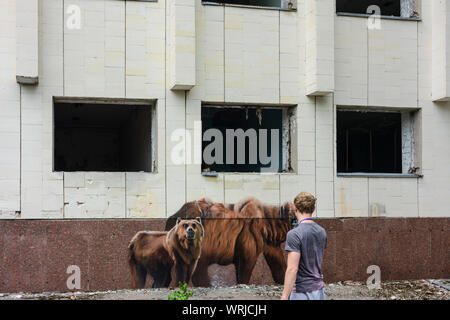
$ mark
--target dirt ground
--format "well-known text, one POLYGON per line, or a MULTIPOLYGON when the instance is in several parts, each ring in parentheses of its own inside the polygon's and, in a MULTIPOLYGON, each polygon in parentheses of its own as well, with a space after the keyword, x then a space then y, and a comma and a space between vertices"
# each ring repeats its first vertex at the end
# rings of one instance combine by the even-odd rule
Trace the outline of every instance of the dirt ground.
MULTIPOLYGON (((450 300, 450 280, 444 280, 427 280, 384 282, 381 285, 381 289, 369 289, 365 283, 359 282, 348 281, 330 284, 326 284, 327 299, 332 300, 445 300, 450 300)), ((35 294, 20 293, 10 294, 6 293, 0 294, 0 300, 19 300, 23 299, 40 300, 152 300, 166 300, 172 291, 167 289, 145 289, 143 290, 125 290, 98 292, 79 292, 57 293, 52 292, 35 294)), ((192 300, 278 300, 282 291, 282 286, 267 286, 239 285, 230 287, 190 288, 195 291, 192 300)))

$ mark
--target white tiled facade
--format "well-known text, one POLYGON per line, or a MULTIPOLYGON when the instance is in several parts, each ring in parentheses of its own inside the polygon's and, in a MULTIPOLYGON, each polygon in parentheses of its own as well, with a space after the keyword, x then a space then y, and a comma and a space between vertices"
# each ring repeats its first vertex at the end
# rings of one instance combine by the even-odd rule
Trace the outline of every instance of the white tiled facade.
POLYGON ((201 0, 124 1, 118 0, 29 0, 31 10, 24 10, 28 1, 0 0, 0 219, 145 218, 163 218, 171 215, 186 201, 207 197, 215 201, 234 202, 252 195, 274 205, 292 199, 301 191, 309 191, 318 197, 317 217, 427 217, 450 216, 450 101, 450 36, 450 5, 443 0, 422 0, 419 20, 381 19, 381 29, 367 29, 367 18, 336 15, 334 0, 297 0, 297 9, 292 11, 202 4, 201 0), (199 164, 178 165, 172 162, 172 131, 182 128, 194 134, 195 122, 201 120, 201 102, 296 105, 296 126, 292 158, 295 172, 276 174, 220 174, 216 177, 203 177, 199 164), (122 172, 53 172, 53 97, 156 99, 156 173, 122 172), (336 106, 419 110, 421 177, 340 177, 336 171, 336 106), (16 75, 39 78, 39 84, 29 85, 16 83, 16 75), (80 16, 79 29, 73 20, 78 7, 80 16), (32 10, 34 2, 39 10, 32 10))

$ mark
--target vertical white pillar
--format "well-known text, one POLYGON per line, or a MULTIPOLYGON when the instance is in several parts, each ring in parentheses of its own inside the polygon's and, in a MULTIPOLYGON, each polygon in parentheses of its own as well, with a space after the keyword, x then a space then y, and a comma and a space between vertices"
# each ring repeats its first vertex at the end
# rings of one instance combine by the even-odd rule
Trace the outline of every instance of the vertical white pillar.
POLYGON ((170 89, 175 90, 189 90, 196 84, 196 60, 195 15, 195 1, 189 0, 170 0, 169 14, 170 32, 169 47, 170 81, 170 89))
POLYGON ((322 96, 334 92, 334 33, 335 1, 311 0, 306 1, 306 84, 306 94, 312 96, 322 96))
POLYGON ((18 83, 25 84, 38 84, 38 4, 38 0, 17 0, 16 5, 16 79, 18 83))
POLYGON ((432 2, 432 85, 432 97, 433 101, 450 101, 450 83, 449 79, 450 65, 450 28, 447 26, 450 22, 450 4, 445 0, 436 0, 432 2))

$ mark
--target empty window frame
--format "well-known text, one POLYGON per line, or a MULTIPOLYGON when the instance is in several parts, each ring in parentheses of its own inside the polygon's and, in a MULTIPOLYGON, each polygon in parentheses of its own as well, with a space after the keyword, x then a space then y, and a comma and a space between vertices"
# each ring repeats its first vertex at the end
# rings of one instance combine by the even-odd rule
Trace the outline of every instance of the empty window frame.
POLYGON ((202 120, 202 133, 203 137, 202 148, 202 172, 288 172, 293 171, 291 164, 291 140, 295 108, 293 107, 218 106, 204 105, 201 112, 202 120))
POLYGON ((336 9, 338 13, 367 14, 379 14, 383 16, 393 16, 398 17, 409 18, 418 17, 418 12, 419 0, 336 0, 336 9), (375 10, 373 6, 377 6, 380 10, 375 10))
POLYGON ((154 172, 154 138, 152 132, 154 132, 154 102, 136 102, 124 100, 110 103, 106 101, 98 102, 89 102, 84 100, 76 101, 54 100, 54 170, 71 172, 78 171, 123 172, 154 172))
POLYGON ((275 8, 288 9, 295 9, 297 1, 295 0, 204 0, 203 3, 216 3, 220 4, 243 5, 248 6, 265 7, 275 8))
POLYGON ((388 173, 399 174, 416 173, 417 169, 415 159, 415 124, 416 112, 355 111, 343 110, 337 110, 337 165, 338 173, 388 173))

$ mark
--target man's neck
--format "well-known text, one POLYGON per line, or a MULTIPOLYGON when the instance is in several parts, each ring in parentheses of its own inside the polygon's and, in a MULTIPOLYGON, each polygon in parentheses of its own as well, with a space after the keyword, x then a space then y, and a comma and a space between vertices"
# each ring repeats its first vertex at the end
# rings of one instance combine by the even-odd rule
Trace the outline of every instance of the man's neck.
POLYGON ((312 216, 313 215, 309 214, 300 213, 298 217, 299 218, 299 222, 302 223, 310 223, 314 222, 312 220, 312 216), (309 219, 307 220, 304 219, 309 219))

